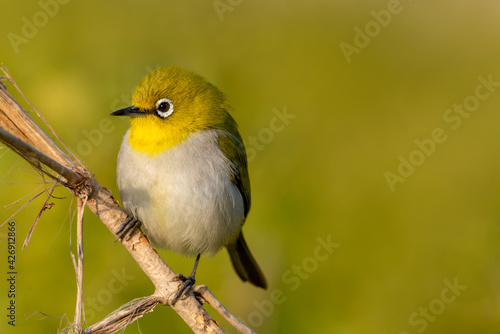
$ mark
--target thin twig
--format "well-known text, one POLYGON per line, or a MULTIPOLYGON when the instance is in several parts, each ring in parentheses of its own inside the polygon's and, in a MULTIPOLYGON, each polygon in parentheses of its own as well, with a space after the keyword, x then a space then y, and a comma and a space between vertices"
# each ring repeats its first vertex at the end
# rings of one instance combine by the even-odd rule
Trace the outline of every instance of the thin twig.
POLYGON ((198 285, 193 288, 195 294, 199 295, 236 329, 241 333, 246 334, 258 334, 244 324, 224 307, 222 303, 216 298, 206 285, 198 285))
POLYGON ((83 294, 83 273, 84 263, 83 240, 83 214, 84 210, 87 200, 87 195, 83 199, 79 198, 77 200, 77 251, 78 261, 72 252, 71 255, 75 271, 77 284, 77 296, 75 314, 73 326, 72 326, 76 332, 76 333, 80 333, 82 329, 82 319, 84 319, 83 294))
POLYGON ((43 190, 43 191, 37 194, 29 200, 24 204, 15 212, 1 224, 0 223, 0 227, 1 227, 15 216, 21 211, 29 204, 35 199, 41 195, 45 192, 46 192, 46 189, 43 190))
MULTIPOLYGON (((39 310, 32 312, 31 314, 25 315, 25 320, 27 320, 32 317, 36 314, 41 314, 42 316, 55 319, 60 320, 61 323, 64 322, 68 324, 70 324, 70 322, 66 319, 62 317, 57 317, 43 312, 39 310)), ((63 316, 66 317, 66 315, 63 316)))
POLYGON ((54 205, 48 205, 48 202, 51 197, 54 190, 58 183, 54 183, 50 189, 48 190, 48 194, 46 199, 35 220, 27 235, 23 244, 22 249, 24 249, 28 244, 41 216, 43 212, 44 211, 51 208, 54 205))
MULTIPOLYGON (((31 195, 31 194, 36 192, 42 185, 39 183, 21 183, 24 184, 41 185, 29 193, 20 198, 15 200, 15 201, 5 205, 2 207, 6 209, 11 207, 17 204, 23 200, 31 195)), ((11 184, 7 184, 9 185, 22 184, 20 183, 13 183, 11 184)), ((46 188, 45 190, 40 193, 40 194, 46 191, 46 188)))

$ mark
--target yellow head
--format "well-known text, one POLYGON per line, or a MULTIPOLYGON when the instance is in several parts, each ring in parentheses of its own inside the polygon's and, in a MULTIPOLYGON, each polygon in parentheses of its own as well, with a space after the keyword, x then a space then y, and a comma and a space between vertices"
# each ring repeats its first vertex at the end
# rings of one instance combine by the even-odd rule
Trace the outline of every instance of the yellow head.
POLYGON ((128 138, 131 146, 137 151, 152 154, 157 154, 180 143, 192 133, 209 128, 223 129, 231 133, 237 132, 235 122, 228 112, 229 105, 223 93, 203 78, 195 73, 177 66, 168 66, 158 68, 142 78, 132 97, 132 106, 117 111, 111 114, 115 116, 131 116, 131 126, 128 138))

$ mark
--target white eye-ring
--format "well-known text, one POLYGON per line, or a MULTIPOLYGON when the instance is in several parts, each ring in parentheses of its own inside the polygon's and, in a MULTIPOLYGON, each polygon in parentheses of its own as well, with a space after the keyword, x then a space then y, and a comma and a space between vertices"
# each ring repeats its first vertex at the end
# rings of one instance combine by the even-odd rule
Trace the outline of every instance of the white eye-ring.
POLYGON ((166 98, 161 98, 163 99, 158 100, 155 105, 156 107, 156 113, 159 117, 164 119, 171 115, 173 113, 174 107, 173 103, 170 99, 166 98))

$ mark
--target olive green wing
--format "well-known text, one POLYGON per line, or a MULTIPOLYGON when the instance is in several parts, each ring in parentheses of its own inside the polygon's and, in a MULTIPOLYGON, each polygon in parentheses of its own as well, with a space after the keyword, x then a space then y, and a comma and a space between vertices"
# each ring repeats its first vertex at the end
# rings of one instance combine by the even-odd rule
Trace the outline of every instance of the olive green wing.
POLYGON ((238 188, 243 198, 244 206, 244 213, 246 217, 250 209, 251 204, 250 183, 248 171, 246 151, 240 135, 237 129, 232 129, 232 133, 222 130, 219 136, 219 147, 226 157, 232 164, 231 177, 232 181, 238 188))

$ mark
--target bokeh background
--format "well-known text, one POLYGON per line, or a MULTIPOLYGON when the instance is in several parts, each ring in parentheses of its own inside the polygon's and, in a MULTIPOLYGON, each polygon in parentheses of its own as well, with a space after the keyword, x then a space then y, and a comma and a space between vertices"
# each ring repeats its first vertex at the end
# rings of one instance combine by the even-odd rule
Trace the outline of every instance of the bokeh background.
MULTIPOLYGON (((116 155, 128 121, 109 117, 109 113, 130 103, 131 93, 141 77, 159 65, 178 64, 201 74, 229 96, 250 154, 253 206, 245 227, 247 241, 271 283, 267 292, 242 283, 234 273, 225 251, 201 262, 197 276, 198 283, 207 284, 226 306, 258 332, 271 333, 498 333, 500 326, 500 144, 500 3, 491 0, 465 1, 284 1, 262 2, 218 0, 214 1, 43 1, 2 2, 0 13, 0 57, 32 103, 39 109, 62 138, 86 163, 98 180, 119 198, 115 180, 116 155)), ((66 190, 58 189, 54 207, 44 213, 28 247, 21 251, 22 243, 45 198, 42 194, 13 219, 17 227, 17 316, 15 328, 7 325, 7 267, 6 224, 0 228, 1 333, 55 333, 73 319, 76 287, 70 255, 70 242, 75 206, 66 190)), ((89 325, 132 299, 153 293, 153 286, 111 234, 90 212, 86 212, 84 297, 89 325)), ((13 153, 0 148, 0 218, 2 222, 44 188, 40 177, 13 153)), ((125 333, 190 333, 189 329, 169 307, 160 307, 126 329, 125 333)), ((189 273, 193 261, 167 251, 159 252, 177 272, 189 273)), ((214 314, 228 334, 236 331, 214 314)))

